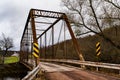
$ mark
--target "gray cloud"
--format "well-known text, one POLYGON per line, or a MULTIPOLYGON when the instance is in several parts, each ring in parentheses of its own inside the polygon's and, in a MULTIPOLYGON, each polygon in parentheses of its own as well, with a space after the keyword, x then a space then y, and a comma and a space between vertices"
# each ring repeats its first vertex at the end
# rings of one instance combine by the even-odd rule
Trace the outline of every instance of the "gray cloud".
POLYGON ((0 3, 0 37, 2 32, 6 34, 6 36, 12 37, 14 39, 14 43, 15 47, 14 48, 15 50, 19 50, 19 45, 23 31, 27 17, 28 13, 31 8, 35 8, 49 10, 59 11, 60 7, 59 8, 60 0, 36 0, 38 1, 34 0, 1 0, 0 3))

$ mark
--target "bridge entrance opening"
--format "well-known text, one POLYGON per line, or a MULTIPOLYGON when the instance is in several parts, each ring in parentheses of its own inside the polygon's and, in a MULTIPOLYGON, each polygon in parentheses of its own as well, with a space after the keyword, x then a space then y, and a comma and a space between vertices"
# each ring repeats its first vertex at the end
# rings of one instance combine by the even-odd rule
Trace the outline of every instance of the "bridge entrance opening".
POLYGON ((28 16, 27 20, 22 37, 20 45, 20 61, 23 62, 27 64, 36 65, 38 64, 40 59, 42 58, 43 59, 70 59, 74 58, 75 59, 79 59, 83 61, 84 61, 84 59, 80 50, 80 48, 76 38, 75 37, 72 29, 68 19, 65 13, 56 12, 52 11, 41 10, 35 9, 31 9, 28 16), (73 47, 71 51, 68 47, 73 47), (34 44, 38 45, 38 47, 35 47, 34 44))

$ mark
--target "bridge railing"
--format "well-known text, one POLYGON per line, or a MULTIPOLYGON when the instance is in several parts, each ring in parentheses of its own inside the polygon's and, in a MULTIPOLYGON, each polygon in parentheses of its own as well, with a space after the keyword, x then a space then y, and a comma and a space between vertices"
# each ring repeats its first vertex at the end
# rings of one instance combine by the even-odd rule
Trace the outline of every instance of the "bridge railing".
POLYGON ((35 77, 39 72, 42 68, 39 66, 39 65, 35 68, 25 76, 22 80, 33 80, 35 77))
MULTIPOLYGON (((120 72, 120 64, 114 64, 106 63, 96 62, 86 61, 72 60, 58 59, 41 59, 41 61, 54 62, 60 62, 74 64, 82 65, 89 66, 96 67, 97 71, 99 67, 100 69, 100 67, 103 68, 114 69, 119 71, 120 72)), ((45 71, 40 69, 42 69, 43 68, 38 65, 36 68, 35 68, 25 76, 22 80, 33 80, 40 70, 42 71, 45 71)), ((119 74, 120 74, 120 73, 119 73, 119 74)))
POLYGON ((83 61, 75 60, 71 60, 57 59, 52 59, 54 60, 50 59, 41 59, 41 61, 46 61, 51 62, 49 61, 56 62, 60 62, 74 64, 82 65, 89 66, 96 67, 97 71, 99 67, 100 68, 105 68, 119 70, 120 72, 120 64, 115 64, 105 63, 97 62, 83 61))

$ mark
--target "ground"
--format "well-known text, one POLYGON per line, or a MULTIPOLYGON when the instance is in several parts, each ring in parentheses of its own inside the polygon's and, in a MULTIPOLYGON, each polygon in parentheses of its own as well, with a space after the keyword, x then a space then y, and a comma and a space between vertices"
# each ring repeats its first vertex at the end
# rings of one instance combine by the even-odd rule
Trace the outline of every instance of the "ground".
MULTIPOLYGON (((89 71, 74 67, 72 67, 61 65, 51 63, 41 62, 40 66, 45 70, 45 74, 44 74, 46 79, 44 80, 120 80, 120 78, 115 77, 108 75, 103 74, 95 72, 93 72, 89 71)), ((41 79, 37 79, 35 80, 39 80, 41 79)))
POLYGON ((20 78, 22 77, 23 78, 27 73, 28 70, 30 70, 23 65, 24 64, 18 63, 12 63, 10 64, 0 64, 0 75, 0 80, 4 80, 2 79, 1 78, 4 77, 14 77, 17 78, 15 77, 20 78))

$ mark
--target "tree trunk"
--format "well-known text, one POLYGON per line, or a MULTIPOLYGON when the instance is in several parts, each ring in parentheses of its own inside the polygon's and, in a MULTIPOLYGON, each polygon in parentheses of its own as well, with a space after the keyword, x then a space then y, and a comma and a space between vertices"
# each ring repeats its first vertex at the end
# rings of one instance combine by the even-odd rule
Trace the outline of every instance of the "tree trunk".
POLYGON ((6 56, 8 51, 8 47, 7 49, 6 47, 5 54, 4 56, 6 56))

